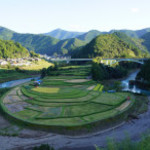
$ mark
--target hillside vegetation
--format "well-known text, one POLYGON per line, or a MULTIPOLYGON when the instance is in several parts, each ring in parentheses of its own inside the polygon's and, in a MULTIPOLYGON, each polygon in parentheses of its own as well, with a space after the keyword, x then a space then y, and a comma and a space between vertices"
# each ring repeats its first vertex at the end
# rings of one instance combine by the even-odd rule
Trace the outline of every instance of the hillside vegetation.
POLYGON ((12 40, 20 43, 30 51, 32 50, 36 52, 37 53, 43 54, 52 55, 55 53, 60 54, 67 54, 69 50, 77 48, 86 44, 86 42, 80 40, 75 38, 63 40, 60 40, 46 35, 38 34, 21 34, 17 33, 5 28, 1 27, 0 28, 0 39, 8 40, 12 40))
POLYGON ((150 32, 142 36, 143 41, 142 44, 145 45, 145 46, 148 50, 150 53, 150 32))
POLYGON ((143 45, 142 44, 144 40, 142 39, 136 38, 132 38, 128 36, 124 33, 120 32, 115 32, 113 33, 125 42, 133 47, 137 47, 138 48, 142 51, 148 53, 148 52, 147 48, 143 45))
MULTIPOLYGON (((52 34, 47 33, 46 35, 42 34, 20 34, 8 29, 4 28, 5 27, 0 27, 0 39, 5 40, 12 40, 21 44, 25 47, 30 51, 34 51, 37 53, 50 55, 59 54, 64 55, 68 54, 70 55, 73 53, 79 54, 75 52, 77 51, 78 52, 84 46, 90 42, 95 38, 100 35, 110 34, 113 33, 128 44, 135 48, 137 47, 139 49, 145 52, 146 52, 148 48, 150 52, 150 50, 149 41, 148 43, 149 38, 146 38, 150 29, 146 29, 134 31, 130 30, 113 30, 109 32, 101 32, 96 30, 92 30, 86 33, 81 34, 80 32, 70 32, 58 29, 51 32, 52 34), (55 37, 60 38, 61 40, 54 38, 55 37), (70 39, 65 39, 65 38, 69 38, 70 39)), ((122 52, 121 51, 121 56, 122 56, 122 52)), ((133 57, 135 55, 133 54, 132 54, 133 57)), ((131 55, 131 51, 130 54, 131 55)))
POLYGON ((141 57, 143 56, 142 52, 138 48, 134 47, 133 46, 128 44, 122 40, 117 36, 114 34, 108 34, 104 35, 101 35, 92 40, 92 41, 80 50, 76 51, 73 53, 73 57, 81 57, 85 58, 87 57, 92 58, 98 56, 105 58, 120 58, 118 57, 126 58, 137 57, 141 57))
POLYGON ((0 58, 15 58, 28 57, 29 55, 29 53, 27 49, 23 47, 20 43, 14 42, 12 41, 0 40, 0 58))
POLYGON ((149 32, 150 32, 150 28, 144 28, 146 29, 136 30, 112 30, 108 33, 120 32, 125 34, 130 37, 135 38, 140 38, 145 34, 149 32))

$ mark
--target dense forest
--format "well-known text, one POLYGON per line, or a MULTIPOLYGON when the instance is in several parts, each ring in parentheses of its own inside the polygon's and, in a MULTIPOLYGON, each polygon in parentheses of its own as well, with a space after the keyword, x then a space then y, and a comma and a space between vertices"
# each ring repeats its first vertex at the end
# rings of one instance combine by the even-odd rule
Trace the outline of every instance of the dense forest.
POLYGON ((93 58, 97 56, 105 58, 134 58, 138 57, 139 58, 145 56, 145 52, 144 54, 141 50, 134 46, 125 42, 114 33, 115 34, 110 34, 100 35, 98 36, 94 39, 91 42, 81 49, 73 52, 73 57, 81 57, 85 58, 90 57, 88 58, 93 58))
POLYGON ((0 41, 0 58, 18 58, 25 57, 29 57, 29 53, 27 49, 23 47, 20 43, 11 41, 1 40, 0 41))
POLYGON ((98 63, 93 62, 92 66, 92 70, 91 73, 92 71, 92 76, 93 80, 100 81, 111 79, 115 79, 120 78, 126 75, 127 74, 127 70, 122 67, 118 66, 114 67, 106 66, 104 64, 98 63))
POLYGON ((146 34, 142 36, 143 41, 142 42, 143 46, 144 44, 145 46, 148 50, 150 53, 150 32, 148 33, 146 33, 146 34))
POLYGON ((137 79, 142 81, 144 83, 149 84, 150 87, 150 60, 146 61, 146 63, 144 65, 143 64, 140 71, 137 76, 137 79))
POLYGON ((95 58, 92 64, 92 68, 91 72, 92 74, 92 78, 97 81, 100 81, 112 79, 116 79, 124 77, 128 74, 130 70, 137 69, 141 67, 141 64, 136 63, 132 62, 122 62, 115 64, 111 66, 105 65, 101 63, 99 63, 99 59, 97 58, 95 58))

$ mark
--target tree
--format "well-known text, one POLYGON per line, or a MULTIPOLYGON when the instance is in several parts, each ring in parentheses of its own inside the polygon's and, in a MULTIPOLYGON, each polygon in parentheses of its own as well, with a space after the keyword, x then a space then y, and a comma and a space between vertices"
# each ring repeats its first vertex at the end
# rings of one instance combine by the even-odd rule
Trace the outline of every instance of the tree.
POLYGON ((33 57, 40 57, 39 54, 35 53, 34 51, 30 51, 30 56, 33 57))
POLYGON ((138 73, 137 78, 137 79, 141 79, 144 80, 144 81, 149 83, 150 85, 150 60, 146 61, 144 65, 141 67, 141 71, 138 73))
POLYGON ((47 69, 45 68, 44 67, 41 71, 41 78, 44 78, 45 77, 47 73, 47 69))

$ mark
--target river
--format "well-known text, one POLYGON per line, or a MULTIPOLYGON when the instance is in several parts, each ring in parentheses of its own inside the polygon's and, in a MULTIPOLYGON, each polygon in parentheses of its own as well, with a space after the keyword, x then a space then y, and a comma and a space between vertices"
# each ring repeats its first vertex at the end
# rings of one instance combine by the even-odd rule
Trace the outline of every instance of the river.
POLYGON ((140 70, 138 70, 134 72, 129 75, 126 79, 122 81, 122 89, 123 87, 122 91, 127 91, 135 93, 141 93, 141 88, 140 90, 137 86, 136 88, 136 85, 132 86, 129 85, 130 80, 135 80, 137 75, 138 74, 140 70))
MULTIPOLYGON (((137 75, 140 70, 136 70, 136 71, 132 73, 125 79, 121 81, 122 83, 122 91, 128 91, 134 93, 142 93, 148 95, 150 95, 150 91, 148 91, 138 88, 136 85, 132 86, 129 85, 130 80, 135 80, 137 75)), ((35 78, 30 78, 15 80, 10 81, 6 82, 0 84, 0 88, 8 88, 16 86, 20 84, 22 84, 31 80, 32 79, 39 79, 39 77, 33 77, 35 78)))
POLYGON ((9 88, 22 84, 31 80, 32 79, 39 79, 39 77, 35 77, 33 78, 28 78, 24 79, 14 80, 2 83, 0 83, 0 88, 9 88))
POLYGON ((123 87, 122 91, 128 91, 133 93, 137 93, 141 94, 139 93, 143 94, 150 95, 150 91, 149 91, 139 88, 135 85, 132 85, 134 86, 129 85, 130 80, 135 80, 137 75, 138 74, 140 70, 136 70, 136 71, 130 74, 126 79, 122 80, 122 89, 123 87))

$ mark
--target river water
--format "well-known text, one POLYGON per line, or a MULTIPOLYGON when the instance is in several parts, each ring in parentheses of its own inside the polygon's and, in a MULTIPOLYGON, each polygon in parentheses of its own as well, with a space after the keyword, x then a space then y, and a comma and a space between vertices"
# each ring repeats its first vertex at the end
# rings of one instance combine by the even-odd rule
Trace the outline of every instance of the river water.
MULTIPOLYGON (((122 80, 122 89, 123 87, 122 91, 128 91, 134 93, 142 93, 148 95, 150 95, 150 91, 148 91, 138 88, 136 85, 132 86, 129 85, 130 80, 135 80, 137 75, 140 70, 136 70, 136 71, 130 74, 126 79, 122 80)), ((26 82, 30 81, 32 79, 39 79, 39 77, 34 77, 36 78, 30 78, 15 80, 7 82, 2 83, 0 84, 0 88, 6 88, 13 87, 26 82)))
POLYGON ((26 82, 31 81, 31 79, 39 79, 39 77, 36 77, 32 78, 28 78, 24 79, 14 80, 2 83, 0 83, 0 88, 8 88, 16 86, 20 84, 22 84, 26 82))
POLYGON ((150 91, 149 91, 139 88, 135 85, 131 86, 132 85, 129 85, 130 80, 135 80, 137 75, 138 74, 140 70, 138 70, 132 73, 124 80, 122 80, 122 89, 123 87, 122 91, 128 91, 134 93, 140 93, 148 95, 150 95, 150 91))
POLYGON ((136 85, 132 86, 129 85, 130 80, 135 80, 137 75, 139 72, 139 70, 138 70, 134 72, 129 75, 126 79, 122 81, 122 89, 123 87, 122 91, 129 91, 135 93, 141 93, 141 88, 140 90, 137 86, 136 88, 136 85))

